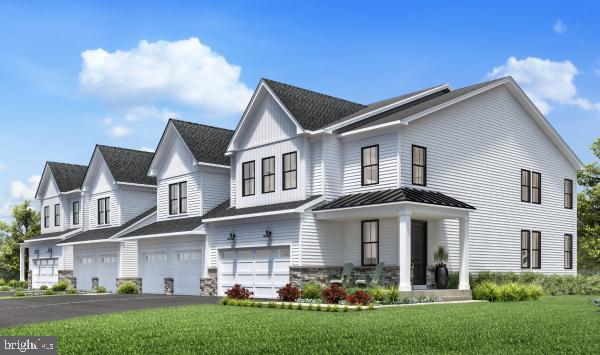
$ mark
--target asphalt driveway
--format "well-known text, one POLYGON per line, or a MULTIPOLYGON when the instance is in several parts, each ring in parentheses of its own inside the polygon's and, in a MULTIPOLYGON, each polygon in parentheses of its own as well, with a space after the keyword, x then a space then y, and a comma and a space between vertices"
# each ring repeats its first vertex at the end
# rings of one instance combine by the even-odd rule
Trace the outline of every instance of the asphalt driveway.
POLYGON ((0 300, 0 328, 22 324, 42 322, 84 316, 150 308, 165 307, 200 304, 214 304, 218 302, 219 297, 179 296, 149 295, 129 295, 108 294, 104 295, 76 295, 33 297, 26 297, 0 300))

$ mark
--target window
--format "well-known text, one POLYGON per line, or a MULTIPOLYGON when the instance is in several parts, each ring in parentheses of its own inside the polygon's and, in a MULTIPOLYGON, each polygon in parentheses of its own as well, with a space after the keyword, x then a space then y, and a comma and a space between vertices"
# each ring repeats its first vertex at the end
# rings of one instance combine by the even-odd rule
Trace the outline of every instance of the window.
POLYGON ((284 154, 282 158, 283 162, 283 190, 297 189, 297 152, 292 152, 290 153, 284 154))
POLYGON ((370 266, 378 264, 379 250, 379 220, 372 220, 370 221, 362 221, 361 224, 362 254, 362 266, 370 266))
POLYGON ((531 176, 530 171, 526 170, 521 170, 521 201, 524 202, 530 202, 531 198, 530 197, 531 176))
POLYGON ((169 214, 172 215, 187 213, 187 182, 183 182, 175 183, 169 185, 169 214))
POLYGON ((532 172, 531 179, 532 177, 531 189, 532 187, 532 196, 531 200, 532 203, 541 204, 541 174, 537 172, 532 172))
POLYGON ((249 161, 242 164, 242 196, 249 196, 255 194, 255 161, 249 161))
POLYGON ((413 145, 412 148, 412 184, 415 185, 426 186, 426 148, 424 147, 413 145))
POLYGON ((530 231, 525 230, 521 230, 521 267, 524 268, 529 268, 530 266, 530 231))
POLYGON ((573 254, 573 236, 569 234, 565 234, 564 237, 564 268, 567 269, 572 269, 573 267, 573 259, 572 261, 573 254))
POLYGON ((55 204, 54 209, 54 225, 56 226, 60 226, 60 204, 55 204))
POLYGON ((45 206, 44 209, 44 226, 45 228, 49 228, 49 217, 50 219, 49 210, 49 206, 45 206))
POLYGON ((72 207, 72 224, 74 225, 78 225, 80 222, 80 202, 78 201, 74 201, 72 207))
POLYGON ((573 181, 565 178, 564 183, 564 208, 571 209, 573 208, 573 181))
POLYGON ((269 193, 275 191, 275 157, 270 157, 262 159, 262 193, 269 193))
POLYGON ((109 224, 110 222, 110 199, 111 198, 108 197, 104 198, 98 199, 98 211, 97 209, 98 217, 98 225, 102 225, 109 224))
POLYGON ((379 145, 374 145, 372 146, 362 148, 361 163, 362 170, 361 183, 364 186, 378 184, 379 182, 379 145))
POLYGON ((116 263, 117 261, 117 257, 113 255, 114 256, 102 256, 101 259, 101 263, 116 263))
POLYGON ((531 245, 531 264, 532 268, 536 269, 540 269, 541 267, 541 232, 537 231, 532 231, 531 236, 532 236, 531 245))

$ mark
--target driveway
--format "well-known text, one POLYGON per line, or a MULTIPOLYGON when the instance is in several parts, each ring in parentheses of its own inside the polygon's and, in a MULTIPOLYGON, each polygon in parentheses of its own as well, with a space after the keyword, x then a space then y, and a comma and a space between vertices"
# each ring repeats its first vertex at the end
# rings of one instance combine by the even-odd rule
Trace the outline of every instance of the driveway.
POLYGON ((102 314, 149 308, 202 304, 217 304, 219 297, 179 296, 149 295, 150 294, 132 295, 105 294, 107 295, 76 295, 33 297, 26 297, 0 300, 0 327, 5 327, 23 324, 49 321, 89 315, 102 314))

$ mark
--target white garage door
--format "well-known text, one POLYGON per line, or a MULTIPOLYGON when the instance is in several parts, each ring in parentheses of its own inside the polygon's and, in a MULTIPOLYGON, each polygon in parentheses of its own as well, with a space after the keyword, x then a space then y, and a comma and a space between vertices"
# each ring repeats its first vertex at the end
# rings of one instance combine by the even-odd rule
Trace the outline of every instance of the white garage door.
POLYGON ((173 267, 174 291, 175 294, 188 295, 200 295, 200 277, 202 274, 202 250, 182 250, 174 253, 173 267))
POLYGON ((83 255, 76 257, 76 266, 74 271, 74 275, 76 279, 77 287, 79 290, 92 291, 92 278, 96 276, 96 270, 95 259, 94 255, 83 255))
POLYGON ((142 254, 141 262, 142 270, 142 291, 145 293, 164 294, 164 278, 167 277, 167 252, 149 252, 142 254))
POLYGON ((31 268, 32 272, 32 288, 38 288, 43 285, 50 286, 54 285, 58 280, 58 258, 44 258, 42 259, 33 259, 33 264, 31 268))
POLYGON ((285 247, 255 248, 251 249, 231 249, 222 251, 220 257, 220 287, 219 294, 224 295, 226 290, 238 283, 254 292, 254 298, 277 298, 277 290, 289 282, 290 250, 287 246, 285 247))
POLYGON ((106 288, 110 292, 116 292, 116 280, 118 273, 118 254, 102 254, 98 259, 99 263, 98 264, 97 273, 98 281, 98 285, 106 288))

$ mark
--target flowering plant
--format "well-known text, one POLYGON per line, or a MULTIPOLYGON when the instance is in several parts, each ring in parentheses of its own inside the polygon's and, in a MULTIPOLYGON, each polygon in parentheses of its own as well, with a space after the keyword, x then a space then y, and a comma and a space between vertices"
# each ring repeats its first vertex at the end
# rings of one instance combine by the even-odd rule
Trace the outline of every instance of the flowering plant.
POLYGON ((282 301, 292 302, 299 298, 300 298, 300 294, 301 294, 299 289, 291 283, 288 283, 277 291, 278 295, 278 299, 282 301))
POLYGON ((346 299, 347 302, 352 305, 368 305, 372 302, 372 297, 366 292, 362 290, 359 290, 354 293, 347 296, 346 299))
POLYGON ((337 284, 334 284, 329 287, 325 288, 322 292, 322 298, 326 303, 333 304, 338 304, 340 301, 345 300, 347 294, 345 289, 341 286, 337 284))
POLYGON ((230 289, 225 292, 228 298, 235 299, 247 299, 251 298, 254 293, 246 288, 243 287, 239 284, 235 284, 233 288, 230 289))

